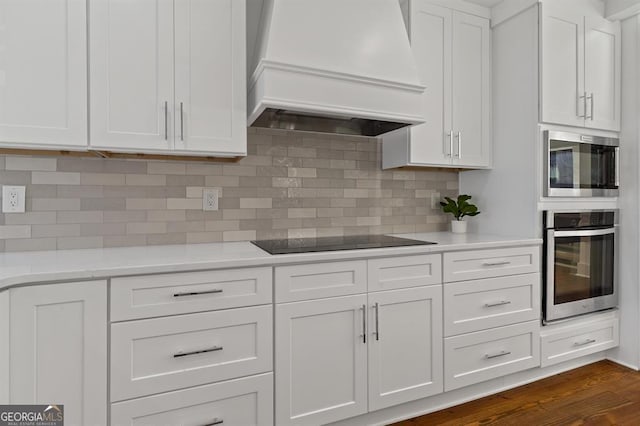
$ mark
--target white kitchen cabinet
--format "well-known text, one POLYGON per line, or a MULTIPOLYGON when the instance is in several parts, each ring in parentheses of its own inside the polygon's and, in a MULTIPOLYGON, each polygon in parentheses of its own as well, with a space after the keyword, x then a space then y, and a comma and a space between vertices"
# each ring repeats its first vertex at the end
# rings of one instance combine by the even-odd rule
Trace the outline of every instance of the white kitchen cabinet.
POLYGON ((179 151, 194 151, 241 155, 246 155, 246 78, 242 78, 246 74, 245 36, 245 0, 177 0, 175 4, 175 116, 175 149, 179 151))
POLYGON ((590 109, 585 120, 585 127, 618 131, 621 127, 621 27, 619 22, 612 22, 598 16, 586 16, 585 21, 585 89, 590 109))
POLYGON ((275 313, 276 347, 275 369, 276 373, 276 425, 295 425, 323 424, 367 413, 367 375, 366 294, 334 298, 290 303, 276 305, 275 313))
POLYGON ((368 355, 369 383, 369 412, 444 392, 443 391, 443 362, 442 285, 389 291, 369 294, 369 350, 368 355))
POLYGON ((273 373, 241 378, 225 382, 190 388, 178 391, 153 395, 138 399, 113 404, 111 411, 111 424, 115 426, 123 425, 140 426, 179 425, 197 425, 268 426, 273 425, 273 373))
POLYGON ((407 21, 412 48, 423 83, 427 88, 424 94, 424 115, 427 119, 427 123, 390 133, 383 137, 383 168, 410 166, 425 166, 471 168, 486 168, 491 166, 491 113, 491 36, 489 19, 432 4, 429 0, 410 0, 407 21))
POLYGON ((540 354, 539 321, 532 321, 446 338, 444 342, 444 359, 445 391, 449 391, 528 369, 540 366, 540 354))
POLYGON ((87 146, 87 71, 86 2, 82 0, 43 0, 21 1, 0 0, 0 146, 80 149, 87 146))
POLYGON ((374 259, 284 266, 275 268, 275 297, 276 303, 275 318, 276 424, 323 424, 337 421, 437 394, 443 393, 443 323, 441 254, 428 254, 374 259))
POLYGON ((168 0, 127 2, 112 0, 91 0, 90 6, 91 148, 96 149, 136 152, 233 156, 246 154, 246 124, 245 37, 245 0, 178 1, 168 0))
POLYGON ((105 280, 24 287, 10 290, 11 319, 10 338, 10 404, 64 404, 65 425, 107 425, 107 286, 105 280))
POLYGON ((173 147, 173 112, 174 90, 173 0, 120 1, 114 0, 90 0, 90 63, 91 147, 97 149, 166 151, 173 147))
POLYGON ((304 264, 281 266, 274 269, 276 293, 276 302, 289 302, 364 293, 367 289, 367 260, 351 260, 349 261, 327 262, 312 264, 304 264))
POLYGON ((608 21, 593 7, 592 2, 575 0, 569 3, 561 2, 543 2, 542 7, 541 34, 541 122, 616 131, 620 131, 621 32, 620 24, 608 21))
POLYGON ((581 321, 575 319, 544 327, 541 333, 541 366, 546 367, 590 354, 604 351, 618 346, 620 342, 618 311, 591 314, 581 321))
POLYGON ((540 315, 540 298, 541 282, 539 273, 515 275, 478 280, 447 283, 444 287, 444 332, 447 337, 462 333, 466 333, 538 319, 540 315))
POLYGON ((174 316, 111 324, 111 401, 118 401, 177 389, 266 372, 272 370, 273 340, 272 306, 261 306, 174 316))

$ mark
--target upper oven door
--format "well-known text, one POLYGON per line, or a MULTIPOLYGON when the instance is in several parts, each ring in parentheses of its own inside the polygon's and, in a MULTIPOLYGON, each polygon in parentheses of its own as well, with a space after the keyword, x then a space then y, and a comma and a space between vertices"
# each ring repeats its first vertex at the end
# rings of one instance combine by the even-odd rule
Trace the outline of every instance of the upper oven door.
POLYGON ((546 196, 551 197, 614 197, 618 195, 619 181, 619 141, 615 139, 561 132, 544 131, 546 157, 545 172, 546 186, 546 196))

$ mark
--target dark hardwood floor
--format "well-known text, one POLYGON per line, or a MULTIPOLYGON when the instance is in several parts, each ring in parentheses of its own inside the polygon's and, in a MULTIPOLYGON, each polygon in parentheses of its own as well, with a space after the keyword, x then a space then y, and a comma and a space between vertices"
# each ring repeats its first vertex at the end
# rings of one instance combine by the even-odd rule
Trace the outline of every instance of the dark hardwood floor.
POLYGON ((530 384, 461 405, 396 424, 396 426, 471 425, 507 425, 530 426, 557 425, 621 425, 640 426, 640 373, 608 361, 602 361, 530 384))

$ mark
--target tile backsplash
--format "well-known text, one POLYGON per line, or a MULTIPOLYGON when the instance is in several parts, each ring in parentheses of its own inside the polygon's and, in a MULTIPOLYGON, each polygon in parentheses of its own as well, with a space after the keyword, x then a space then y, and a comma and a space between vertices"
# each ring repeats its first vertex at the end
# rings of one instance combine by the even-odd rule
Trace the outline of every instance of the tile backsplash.
POLYGON ((0 214, 0 252, 216 242, 258 239, 438 231, 447 229, 449 218, 432 206, 432 197, 454 196, 458 191, 458 176, 456 172, 430 170, 420 171, 392 170, 382 172, 380 141, 372 138, 330 136, 278 131, 248 129, 248 156, 236 163, 126 160, 66 157, 0 156, 0 185, 27 185, 26 214, 0 214), (220 188, 220 211, 206 212, 202 210, 202 188, 220 188))

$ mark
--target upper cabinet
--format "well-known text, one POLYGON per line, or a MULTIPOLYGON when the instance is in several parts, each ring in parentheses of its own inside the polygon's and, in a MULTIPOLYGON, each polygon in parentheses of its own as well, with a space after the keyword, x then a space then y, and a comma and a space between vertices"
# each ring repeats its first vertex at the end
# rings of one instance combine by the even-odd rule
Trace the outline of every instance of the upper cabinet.
POLYGON ((620 130, 621 32, 619 21, 615 23, 603 18, 601 11, 596 10, 592 2, 586 1, 558 2, 543 2, 542 7, 541 32, 541 122, 616 131, 620 130))
POLYGON ((485 168, 491 165, 490 101, 491 87, 490 63, 491 59, 490 20, 486 18, 436 5, 427 0, 411 0, 406 9, 408 16, 407 22, 412 48, 423 83, 427 88, 423 97, 424 113, 427 123, 394 132, 383 137, 383 168, 410 166, 426 166, 472 168, 485 168))
POLYGON ((52 148, 82 149, 87 147, 87 49, 86 2, 82 0, 42 0, 18 1, 0 0, 0 147, 52 148))
POLYGON ((155 0, 124 1, 106 0, 90 0, 91 149, 157 153, 174 153, 229 156, 246 155, 245 7, 245 1, 231 0, 155 0))

